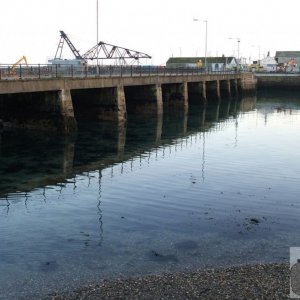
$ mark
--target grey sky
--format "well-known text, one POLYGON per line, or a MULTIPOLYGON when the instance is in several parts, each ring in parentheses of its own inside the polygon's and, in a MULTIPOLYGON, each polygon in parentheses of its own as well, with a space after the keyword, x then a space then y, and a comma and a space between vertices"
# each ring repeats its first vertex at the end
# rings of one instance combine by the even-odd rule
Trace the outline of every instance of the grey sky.
MULTIPOLYGON (((213 0, 208 1, 192 0, 153 0, 149 1, 141 0, 99 0, 99 24, 100 40, 148 53, 154 58, 146 63, 164 64, 169 56, 187 56, 204 55, 205 27, 205 22, 193 22, 193 17, 208 20, 208 55, 237 55, 237 40, 228 40, 228 37, 240 37, 240 53, 242 57, 257 59, 260 47, 262 55, 270 51, 273 56, 276 50, 300 50, 300 40, 297 35, 297 31, 300 27, 300 19, 297 15, 300 5, 300 0, 273 1, 213 0)), ((1 0, 0 5, 1 10, 0 25, 0 63, 14 63, 23 55, 27 56, 29 63, 45 63, 47 59, 54 56, 59 39, 59 30, 64 30, 82 54, 96 44, 96 0, 1 0)), ((68 51, 64 51, 64 58, 73 57, 68 51)))

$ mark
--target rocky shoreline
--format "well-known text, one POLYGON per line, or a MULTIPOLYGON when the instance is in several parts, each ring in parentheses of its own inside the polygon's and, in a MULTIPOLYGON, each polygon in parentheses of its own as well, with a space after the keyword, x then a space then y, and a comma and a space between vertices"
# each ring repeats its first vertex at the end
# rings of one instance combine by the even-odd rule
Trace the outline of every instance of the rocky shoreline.
POLYGON ((186 273, 180 273, 156 275, 110 281, 102 281, 96 285, 92 285, 80 288, 72 292, 66 293, 58 293, 50 295, 47 299, 56 300, 79 299, 281 299, 289 299, 289 264, 260 264, 258 265, 253 265, 225 268, 227 269, 216 269, 186 273))

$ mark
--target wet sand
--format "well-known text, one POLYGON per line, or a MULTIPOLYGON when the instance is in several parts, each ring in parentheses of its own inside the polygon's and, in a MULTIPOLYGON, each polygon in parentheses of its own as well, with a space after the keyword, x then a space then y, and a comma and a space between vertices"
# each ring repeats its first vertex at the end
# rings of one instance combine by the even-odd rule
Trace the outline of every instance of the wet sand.
POLYGON ((71 299, 289 299, 289 266, 286 264, 270 264, 262 265, 244 266, 234 267, 223 269, 215 269, 204 271, 199 271, 188 273, 180 273, 156 275, 110 281, 102 281, 95 285, 86 286, 72 292, 66 293, 57 293, 53 295, 49 295, 48 299, 56 300, 71 299))

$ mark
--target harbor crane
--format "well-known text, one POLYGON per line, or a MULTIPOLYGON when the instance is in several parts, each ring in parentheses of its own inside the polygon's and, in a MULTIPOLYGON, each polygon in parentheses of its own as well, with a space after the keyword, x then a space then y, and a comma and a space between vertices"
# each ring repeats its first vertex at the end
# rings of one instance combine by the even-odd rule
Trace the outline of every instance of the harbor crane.
POLYGON ((65 33, 65 32, 61 30, 60 32, 61 36, 58 46, 57 50, 56 51, 55 58, 53 59, 61 59, 63 47, 65 41, 67 43, 70 49, 74 55, 76 59, 82 60, 83 59, 79 52, 75 47, 68 37, 65 33))
POLYGON ((54 60, 52 62, 62 59, 61 58, 65 41, 76 58, 75 59, 83 64, 87 64, 87 60, 112 60, 122 65, 127 65, 138 64, 140 59, 146 58, 147 59, 151 59, 151 56, 145 53, 114 45, 106 43, 101 41, 96 45, 86 52, 85 54, 81 55, 68 37, 65 32, 61 30, 60 32, 61 36, 56 52, 54 60))
POLYGON ((119 60, 121 64, 127 65, 126 64, 132 65, 130 64, 138 63, 141 58, 151 59, 151 56, 145 53, 113 45, 100 41, 99 43, 85 53, 83 56, 84 59, 94 60, 99 59, 104 59, 119 60))

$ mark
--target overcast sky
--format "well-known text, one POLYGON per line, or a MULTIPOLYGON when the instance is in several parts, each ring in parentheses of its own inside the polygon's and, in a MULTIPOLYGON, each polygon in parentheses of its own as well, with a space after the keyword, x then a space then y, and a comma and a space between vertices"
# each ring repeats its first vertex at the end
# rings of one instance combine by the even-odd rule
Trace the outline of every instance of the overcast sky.
MULTIPOLYGON (((125 0, 98 0, 99 6, 99 40, 147 53, 153 57, 151 61, 145 63, 163 65, 170 56, 204 56, 205 42, 205 22, 201 21, 195 22, 193 18, 208 20, 208 55, 237 55, 237 41, 228 37, 240 38, 240 56, 257 60, 260 51, 261 57, 269 51, 273 57, 276 50, 300 50, 300 39, 298 33, 300 26, 300 18, 297 14, 300 10, 300 0, 272 1, 253 0, 249 1, 237 0, 210 0, 206 1, 196 0, 125 0)), ((0 63, 14 63, 24 54, 27 58, 29 63, 45 63, 47 59, 54 56, 59 40, 59 30, 64 30, 82 55, 96 44, 96 0, 0 0, 1 13, 0 22, 0 63)), ((73 58, 66 46, 63 53, 64 58, 73 58)))

